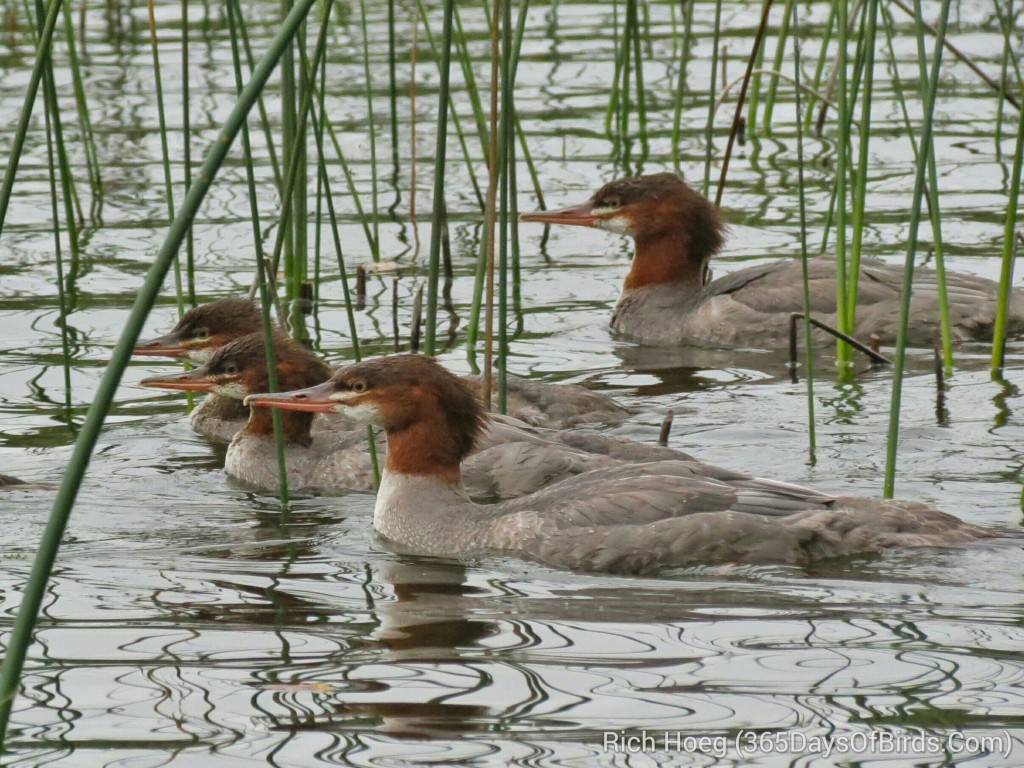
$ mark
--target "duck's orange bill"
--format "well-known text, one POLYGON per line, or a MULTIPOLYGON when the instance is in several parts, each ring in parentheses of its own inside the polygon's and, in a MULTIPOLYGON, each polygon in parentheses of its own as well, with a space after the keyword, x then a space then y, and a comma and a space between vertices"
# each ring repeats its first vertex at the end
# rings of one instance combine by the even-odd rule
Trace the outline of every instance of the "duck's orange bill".
POLYGON ((174 390, 207 392, 212 390, 213 382, 207 377, 208 373, 205 367, 201 367, 194 370, 177 374, 155 376, 146 378, 139 382, 141 386, 174 390))
POLYGON ((281 409, 319 413, 332 413, 338 402, 329 398, 335 391, 332 381, 328 381, 321 384, 304 389, 275 394, 269 393, 249 395, 243 400, 246 406, 256 406, 273 407, 281 409))
POLYGON ((133 355, 164 356, 179 357, 184 355, 187 350, 181 344, 177 334, 170 333, 161 337, 138 343, 133 350, 133 355))
POLYGON ((595 206, 593 201, 588 201, 578 205, 556 210, 546 211, 540 211, 521 214, 520 220, 526 222, 536 222, 548 224, 556 224, 586 226, 594 226, 600 219, 594 214, 595 206))

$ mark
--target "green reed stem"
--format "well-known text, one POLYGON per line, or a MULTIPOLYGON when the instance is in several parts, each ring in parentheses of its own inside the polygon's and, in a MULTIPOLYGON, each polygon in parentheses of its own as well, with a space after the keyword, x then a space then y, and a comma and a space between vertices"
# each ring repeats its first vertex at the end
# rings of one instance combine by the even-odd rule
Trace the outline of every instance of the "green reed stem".
MULTIPOLYGON (((373 87, 371 75, 369 55, 370 49, 368 35, 366 8, 365 0, 360 0, 361 22, 363 45, 363 62, 367 108, 367 117, 370 142, 372 211, 372 229, 374 242, 380 242, 379 229, 377 153, 377 145, 375 119, 375 115, 373 107, 373 87)), ((375 260, 379 259, 379 254, 375 253, 375 260)))
MULTIPOLYGON (((520 143, 523 159, 526 165, 540 210, 546 207, 543 191, 535 165, 529 147, 526 134, 517 112, 514 115, 514 127, 520 143)), ((511 66, 511 78, 514 83, 517 74, 523 37, 525 32, 526 20, 530 4, 529 0, 521 0, 514 36, 511 66)), ((515 219, 512 224, 517 231, 518 223, 515 219)))
POLYGON ((454 0, 445 0, 442 25, 441 58, 439 62, 438 109, 435 150, 432 220, 428 272, 427 316, 425 326, 425 352, 430 355, 435 354, 436 336, 437 291, 440 266, 440 248, 445 208, 444 187, 444 177, 446 162, 451 53, 454 0))
POLYGON ((348 278, 348 273, 342 246, 338 220, 330 185, 330 176, 327 169, 323 148, 323 133, 322 128, 324 113, 321 103, 319 115, 315 112, 311 115, 314 125, 314 134, 317 139, 318 161, 318 171, 323 180, 324 198, 326 203, 339 271, 339 279, 341 283, 352 347, 353 358, 357 361, 361 360, 362 356, 348 278))
MULTIPOLYGON (((485 222, 485 234, 480 241, 474 273, 474 284, 469 315, 467 322, 466 341, 467 359, 475 366, 476 345, 479 337, 480 314, 483 303, 484 285, 487 269, 488 260, 487 253, 488 241, 485 222)), ((489 408, 490 401, 489 396, 485 389, 481 392, 487 397, 486 402, 489 408)))
MULTIPOLYGON (((298 85, 296 80, 294 58, 295 43, 301 46, 305 29, 305 24, 297 33, 294 44, 288 47, 283 54, 280 67, 281 108, 280 112, 283 165, 288 169, 281 202, 282 214, 278 223, 278 235, 273 256, 273 272, 275 276, 280 275, 279 269, 283 271, 285 315, 278 319, 289 331, 292 318, 291 305, 298 293, 295 269, 296 235, 297 227, 304 225, 305 219, 299 216, 301 205, 299 201, 302 195, 301 188, 306 179, 302 169, 305 143, 305 129, 298 127, 297 98, 298 85)), ((281 17, 286 16, 294 0, 279 0, 281 17)), ((306 110, 302 108, 302 117, 305 118, 306 110)))
MULTIPOLYGON (((319 103, 319 116, 314 108, 311 113, 317 152, 318 176, 322 181, 331 229, 339 271, 339 280, 341 284, 352 348, 352 353, 356 362, 361 360, 362 356, 351 294, 348 279, 348 273, 343 251, 337 217, 326 164, 323 139, 324 135, 323 125, 327 122, 322 97, 319 103)), ((373 427, 367 426, 368 447, 374 476, 375 489, 380 486, 381 472, 373 427)), ((307 67, 304 50, 301 54, 303 68, 307 67)), ((319 216, 316 226, 319 232, 319 216)))
MULTIPOLYGON (((532 180, 536 197, 541 208, 545 207, 543 195, 528 147, 518 113, 513 101, 511 107, 512 125, 514 132, 509 138, 507 163, 511 193, 509 197, 508 215, 511 228, 511 241, 513 280, 512 289, 513 307, 517 317, 517 332, 521 332, 523 324, 520 289, 520 249, 518 203, 518 183, 516 163, 516 152, 514 136, 518 135, 525 163, 532 180)), ((530 0, 521 0, 513 38, 512 49, 509 65, 509 77, 510 87, 513 96, 530 0)))
POLYGON ((77 49, 71 11, 66 4, 61 7, 65 30, 65 41, 68 53, 68 68, 71 72, 74 95, 86 160, 87 171, 93 199, 92 209, 95 215, 98 200, 102 195, 102 182, 94 133, 89 112, 77 49))
MULTIPOLYGON (((864 50, 859 36, 855 56, 852 86, 848 90, 847 106, 848 106, 847 132, 848 138, 852 133, 854 122, 854 109, 857 102, 864 61, 864 50)), ((828 246, 835 214, 839 189, 838 175, 833 180, 829 205, 823 229, 821 249, 823 252, 828 246)), ((821 106, 817 131, 821 135, 828 107, 832 106, 836 108, 838 120, 838 104, 830 103, 830 98, 835 89, 835 82, 839 73, 837 63, 832 72, 828 93, 818 95, 821 106)), ((866 5, 858 1, 853 8, 855 14, 859 12, 863 14, 866 10, 866 5)), ((853 177, 854 171, 848 167, 847 184, 853 177)), ((848 139, 847 152, 852 152, 852 146, 848 139)), ((848 30, 852 31, 853 22, 849 22, 848 30)))
MULTIPOLYGON (((850 313, 848 302, 856 300, 848 295, 847 259, 847 186, 849 175, 850 119, 852 108, 848 83, 847 58, 849 26, 846 1, 839 0, 837 15, 838 39, 837 64, 838 78, 837 117, 839 130, 836 145, 836 299, 838 330, 851 335, 854 331, 849 321, 850 313)), ((841 367, 848 367, 852 362, 852 348, 841 340, 837 340, 837 361, 841 367)))
POLYGON ((8 154, 9 159, 0 192, 0 235, 2 233, 13 187, 14 180, 24 147, 24 143, 40 81, 45 70, 61 0, 50 0, 45 20, 41 28, 37 50, 29 83, 12 144, 8 154))
POLYGON ((500 0, 502 44, 501 49, 501 117, 498 130, 498 164, 500 171, 501 197, 499 215, 500 245, 499 258, 499 313, 498 382, 498 412, 507 414, 507 376, 509 344, 508 333, 508 301, 509 289, 508 282, 509 260, 509 213, 510 199, 516 192, 511 186, 510 160, 514 152, 514 113, 512 67, 513 46, 512 37, 511 0, 500 0))
POLYGON ((1011 175, 1007 208, 1004 224, 1004 237, 996 315, 994 324, 991 368, 994 373, 1002 370, 1004 360, 1007 321, 1009 316, 1008 307, 1011 291, 1015 245, 1015 233, 1018 214, 1022 169, 1022 157, 1024 157, 1024 109, 1019 114, 1014 158, 1011 175))
POLYGON ((635 69, 637 104, 638 134, 641 144, 642 151, 640 161, 645 160, 649 154, 648 127, 645 89, 644 85, 643 64, 641 41, 641 29, 636 0, 632 0, 632 11, 634 18, 633 25, 633 57, 635 61, 635 69))
POLYGON ((846 326, 848 330, 855 328, 860 267, 865 219, 866 191, 868 171, 873 86, 874 54, 876 38, 878 0, 867 0, 865 7, 867 24, 864 30, 863 93, 860 97, 861 115, 858 136, 858 156, 857 173, 853 187, 852 235, 847 294, 849 298, 846 326))
POLYGON ((362 202, 350 168, 332 123, 326 113, 320 111, 323 116, 322 124, 338 158, 346 181, 346 186, 356 208, 358 218, 362 226, 373 261, 379 261, 380 255, 379 244, 374 238, 362 202))
MULTIPOLYGON (((486 278, 486 292, 484 358, 481 392, 484 405, 490 410, 492 398, 494 304, 496 233, 498 194, 501 172, 498 161, 502 156, 499 147, 499 93, 501 70, 500 29, 497 20, 501 13, 500 0, 492 0, 493 11, 490 15, 494 20, 489 28, 490 38, 490 113, 490 122, 488 134, 488 182, 485 212, 484 245, 484 255, 486 278)), ((479 312, 479 303, 474 295, 474 309, 479 312)))
MULTIPOLYGON (((782 69, 783 59, 790 28, 790 12, 795 0, 787 0, 783 13, 778 37, 773 65, 773 71, 778 72, 782 69)), ((768 135, 771 131, 771 123, 777 94, 779 78, 776 74, 770 78, 762 121, 763 132, 768 135)))
MULTIPOLYGON (((301 175, 304 181, 305 176, 300 169, 304 155, 306 127, 316 89, 312 81, 304 91, 302 104, 297 114, 296 124, 292 126, 293 144, 285 146, 287 167, 281 199, 281 213, 271 261, 271 274, 277 275, 283 252, 287 260, 287 245, 289 241, 291 217, 297 210, 293 203, 293 196, 298 184, 297 179, 301 175)), ((323 56, 326 43, 325 25, 322 25, 314 57, 312 69, 308 72, 304 71, 304 77, 308 81, 313 78, 323 56)), ((255 281, 250 288, 249 297, 255 296, 255 281)), ((286 79, 282 77, 282 87, 286 79)), ((305 226, 305 218, 301 223, 305 226)))
MULTIPOLYGON (((484 211, 485 205, 484 196, 479 184, 472 159, 453 97, 448 104, 453 128, 458 139, 460 147, 479 208, 484 211)), ((434 58, 440 68, 442 57, 436 45, 428 21, 428 17, 422 5, 422 0, 416 0, 419 15, 423 22, 423 28, 434 58)), ((450 51, 448 55, 450 60, 450 51)))
POLYGON ((636 0, 626 0, 626 6, 624 10, 625 19, 622 34, 620 39, 623 53, 622 58, 620 94, 618 117, 618 136, 619 152, 629 137, 629 119, 631 110, 630 91, 631 82, 630 78, 632 67, 632 24, 636 16, 631 11, 631 6, 635 6, 636 0))
MULTIPOLYGON (((943 0, 936 32, 936 39, 931 70, 923 106, 923 121, 909 226, 907 253, 905 258, 900 319, 894 359, 893 383, 884 480, 884 494, 887 499, 893 497, 902 389, 915 255, 927 166, 927 155, 934 151, 932 139, 934 110, 947 22, 951 0, 943 0)), ((918 12, 915 17, 915 23, 919 33, 923 20, 918 12)))
MULTIPOLYGON (((188 0, 181 0, 180 7, 182 22, 182 59, 182 93, 183 109, 182 113, 184 186, 186 192, 192 186, 192 171, 191 144, 192 136, 190 110, 190 49, 189 45, 190 29, 188 7, 188 0)), ((196 306, 194 228, 190 226, 186 237, 186 264, 187 298, 189 305, 196 306)))
POLYGON ((510 141, 508 151, 508 170, 511 193, 509 197, 508 216, 511 232, 512 278, 512 302, 513 312, 516 317, 516 335, 521 334, 524 326, 521 291, 521 276, 519 222, 519 214, 517 198, 518 182, 516 149, 515 142, 510 141))
POLYGON ((395 0, 388 0, 387 7, 388 42, 389 92, 390 120, 392 155, 395 176, 399 173, 399 140, 397 106, 397 62, 396 43, 397 37, 395 19, 395 0))
POLYGON ((621 133, 613 132, 613 122, 616 129, 618 128, 618 117, 620 110, 620 80, 624 62, 624 58, 628 53, 628 47, 625 43, 625 35, 620 36, 618 12, 619 6, 618 0, 613 1, 613 42, 615 53, 615 65, 604 122, 606 138, 613 141, 617 137, 621 138, 621 133))
MULTIPOLYGON (((317 166, 317 177, 314 240, 314 265, 313 298, 315 307, 319 309, 320 299, 322 240, 322 221, 325 171, 327 166, 318 159, 317 166)), ((317 98, 317 107, 320 113, 324 114, 326 93, 326 56, 321 62, 320 75, 318 79, 317 98)), ((323 158, 324 130, 324 121, 320 120, 314 125, 316 147, 319 155, 323 158)))
MULTIPOLYGON (((828 57, 829 48, 838 16, 838 4, 841 0, 832 0, 829 19, 826 25, 825 34, 822 40, 814 76, 810 87, 815 91, 821 90, 821 80, 828 57)), ((810 125, 816 102, 812 99, 808 103, 805 118, 806 125, 810 125)))
MULTIPOLYGON (((80 251, 77 220, 75 214, 76 206, 80 216, 81 211, 65 146, 52 62, 52 58, 48 56, 43 81, 44 99, 53 128, 52 134, 55 144, 57 161, 59 165, 62 194, 66 211, 67 226, 70 248, 73 257, 77 256, 80 251)), ((40 0, 36 0, 37 26, 43 27, 45 10, 40 0)))
POLYGON ((753 69, 764 37, 773 0, 765 0, 762 11, 762 15, 749 57, 745 74, 737 100, 736 108, 722 163, 716 195, 715 202, 716 207, 720 207, 723 195, 730 160, 741 122, 742 112, 753 69))
POLYGON ((804 127, 800 100, 801 90, 801 76, 800 65, 801 49, 796 4, 788 3, 785 18, 787 25, 792 18, 793 36, 795 91, 795 107, 797 139, 797 172, 798 176, 801 258, 802 276, 803 318, 806 368, 809 455, 809 459, 812 464, 816 461, 816 432, 814 412, 814 385, 813 350, 811 320, 811 303, 809 283, 809 255, 807 243, 806 201, 804 167, 804 127))
MULTIPOLYGON (((261 93, 257 103, 258 112, 270 160, 276 187, 280 192, 283 188, 283 181, 272 131, 263 98, 261 93)), ((246 56, 246 61, 251 74, 254 69, 254 59, 251 48, 246 25, 244 18, 238 18, 238 26, 243 46, 246 56)))
MULTIPOLYGON (((952 350, 952 329, 950 323, 950 314, 941 224, 941 215, 935 152, 931 151, 926 154, 928 179, 925 189, 933 234, 933 247, 937 284, 940 322, 940 336, 943 355, 943 367, 945 372, 950 373, 953 365, 952 350)), ((916 37, 918 49, 918 55, 921 84, 926 83, 928 74, 926 65, 927 57, 925 46, 924 30, 920 28, 916 37)))
MULTIPOLYGON (((43 87, 44 99, 53 128, 52 133, 47 135, 53 137, 56 147, 56 155, 60 170, 61 184, 68 223, 67 224, 72 255, 76 257, 79 252, 79 242, 77 221, 83 217, 80 203, 71 173, 63 136, 63 130, 53 71, 52 60, 48 54, 43 75, 43 87)), ((34 31, 44 26, 46 11, 41 0, 36 0, 35 5, 36 22, 33 26, 34 31)), ((26 1, 25 6, 26 15, 31 19, 32 12, 26 1)))
POLYGON ((715 8, 715 15, 713 31, 713 44, 708 113, 704 131, 705 149, 705 157, 702 192, 705 197, 709 197, 711 170, 711 164, 713 153, 713 132, 717 98, 717 81, 719 65, 722 7, 722 0, 717 0, 715 8))
MULTIPOLYGON (((276 362, 276 352, 273 341, 274 324, 269 313, 273 302, 268 286, 265 255, 262 244, 260 218, 248 123, 244 121, 241 127, 243 158, 245 164, 256 259, 257 284, 259 288, 269 391, 276 394, 279 390, 276 362)), ((282 420, 279 409, 271 408, 271 414, 279 479, 278 487, 282 508, 281 523, 286 523, 289 510, 289 500, 282 420)), ((240 98, 243 89, 243 83, 237 29, 241 13, 239 0, 229 0, 227 6, 236 91, 240 98)), ((332 0, 324 0, 328 13, 332 0)))
MULTIPOLYGON (((44 530, 7 646, 0 675, 0 750, 1 754, 14 701, 38 614, 69 517, 102 426, 149 311, 157 296, 175 255, 187 234, 187 230, 249 112, 286 47, 292 39, 315 0, 298 0, 255 70, 220 134, 207 153, 200 172, 171 226, 138 293, 119 340, 113 350, 79 434, 44 530)), ((30 84, 29 95, 34 96, 45 55, 53 32, 60 0, 51 0, 33 75, 35 85, 30 84)), ((23 114, 30 113, 31 99, 23 114)))
MULTIPOLYGON (((755 135, 758 117, 758 111, 760 103, 761 79, 761 70, 763 70, 766 45, 763 41, 757 49, 752 78, 750 83, 749 102, 747 117, 747 127, 748 135, 752 137, 755 135)), ((779 47, 783 46, 783 40, 780 34, 779 47)), ((777 71, 779 66, 773 67, 777 71)), ((766 0, 767 4, 772 4, 766 0)))
MULTIPOLYGON (((952 371, 952 333, 949 322, 948 299, 945 274, 943 244, 941 229, 941 215, 935 158, 933 154, 928 153, 928 168, 929 180, 925 190, 930 213, 935 253, 937 281, 940 287, 939 293, 940 330, 943 355, 943 368, 947 375, 952 371)), ((901 80, 898 74, 898 61, 895 49, 893 29, 895 23, 889 10, 883 5, 881 9, 886 21, 884 26, 892 71, 892 83, 901 112, 906 133, 916 162, 919 155, 919 147, 914 135, 914 128, 910 116, 901 80)), ((922 63, 927 57, 923 49, 923 38, 918 37, 919 58, 922 63)), ((921 78, 922 82, 927 81, 927 69, 922 65, 921 78)))
MULTIPOLYGON (((164 103, 161 71, 155 17, 154 0, 148 0, 147 4, 149 28, 149 37, 153 67, 153 73, 156 96, 161 148, 161 156, 164 180, 164 192, 169 221, 173 220, 175 216, 173 193, 173 185, 168 144, 168 135, 164 103)), ((177 305, 179 318, 185 313, 184 298, 180 258, 176 253, 173 266, 177 305)))
POLYGON ((53 137, 51 133, 51 110, 48 102, 44 102, 44 111, 46 132, 49 180, 54 243, 54 252, 57 282, 59 319, 57 323, 61 332, 62 364, 65 393, 65 407, 68 427, 72 429, 71 396, 72 389, 71 376, 71 355, 66 323, 68 311, 64 285, 64 278, 56 173, 56 162, 53 137))
MULTIPOLYGON (((671 141, 671 148, 673 167, 677 173, 681 172, 681 158, 680 151, 682 120, 682 112, 688 72, 688 65, 692 44, 692 22, 695 3, 691 1, 685 4, 682 40, 682 50, 679 60, 679 67, 673 114, 671 141)), ((712 101, 714 101, 713 91, 712 87, 712 101)))
MULTIPOLYGON (((308 339, 308 332, 305 327, 304 311, 301 299, 304 283, 308 281, 308 178, 309 158, 307 133, 308 113, 304 112, 301 121, 296 118, 293 150, 298 156, 297 172, 292 199, 294 210, 291 220, 293 250, 290 263, 285 261, 286 295, 288 303, 289 326, 292 336, 297 339, 308 339)), ((297 86, 295 103, 311 110, 316 92, 315 79, 319 67, 309 72, 305 67, 299 67, 296 79, 297 86)), ((295 50, 304 51, 306 46, 306 30, 305 24, 296 37, 296 44, 291 53, 293 60, 295 50)), ((325 25, 321 23, 322 31, 325 25)))
POLYGON ((472 58, 468 49, 468 41, 462 26, 461 15, 456 5, 453 16, 454 32, 454 41, 459 54, 458 59, 465 82, 465 86, 481 146, 484 164, 490 165, 486 120, 478 87, 472 65, 472 58))

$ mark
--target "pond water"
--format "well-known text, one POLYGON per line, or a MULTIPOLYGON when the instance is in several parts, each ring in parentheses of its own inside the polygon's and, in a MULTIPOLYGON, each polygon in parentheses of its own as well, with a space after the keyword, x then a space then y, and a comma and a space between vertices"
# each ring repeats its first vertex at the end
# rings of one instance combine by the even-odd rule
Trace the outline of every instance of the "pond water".
MULTIPOLYGON (((647 579, 578 575, 499 555, 461 562, 393 555, 371 534, 372 496, 298 497, 284 522, 276 499, 235 486, 222 475, 223 452, 189 431, 182 398, 137 387, 167 364, 140 360, 127 371, 74 512, 47 597, 11 726, 5 764, 21 766, 448 765, 617 766, 680 765, 1020 765, 1024 760, 1024 588, 1020 543, 1002 540, 962 549, 894 552, 820 566, 691 568, 647 579)), ((84 251, 69 271, 70 392, 62 363, 45 145, 39 125, 31 134, 0 246, 0 457, 5 471, 42 484, 58 483, 98 379, 167 225, 146 6, 115 2, 85 13, 83 70, 103 175, 102 202, 83 231, 84 251)), ((836 492, 880 494, 892 374, 859 364, 852 382, 838 383, 828 359, 815 366, 818 461, 808 462, 805 382, 791 383, 783 354, 646 351, 612 337, 605 325, 630 256, 628 242, 599 232, 522 228, 522 331, 513 342, 512 371, 542 380, 583 382, 641 409, 618 433, 652 442, 667 409, 676 410, 672 444, 714 463, 836 492)), ((614 50, 611 3, 565 3, 530 8, 518 77, 517 104, 550 206, 573 203, 624 171, 669 169, 678 7, 651 2, 645 54, 649 139, 616 150, 603 128, 614 50)), ((1019 524, 1024 442, 1024 343, 1012 342, 1004 380, 990 378, 984 345, 960 348, 943 409, 937 409, 930 352, 913 354, 905 387, 897 494, 936 504, 973 522, 1011 527, 1019 524)), ((966 67, 950 64, 944 74, 935 130, 944 233, 950 267, 996 278, 1013 139, 995 140, 996 99, 966 67)), ((792 89, 783 87, 772 134, 758 133, 733 158, 723 205, 732 230, 716 270, 799 252, 792 89)), ((409 225, 409 63, 412 10, 398 4, 401 164, 395 178, 388 145, 386 3, 370 2, 368 12, 379 151, 382 255, 400 264, 398 322, 407 330, 416 286, 423 280, 430 224, 409 225)), ((903 259, 914 164, 883 43, 879 50, 869 182, 867 249, 883 259, 903 259)), ((212 188, 195 231, 198 290, 203 298, 236 295, 249 286, 254 263, 245 175, 236 152, 212 188)), ((372 192, 358 6, 342 6, 330 40, 328 104, 365 202, 372 192)), ((221 7, 191 7, 192 154, 199 158, 234 101, 230 49, 221 7)), ((44 487, 5 493, 0 502, 0 627, 9 630, 54 491, 44 487)), ((713 3, 697 3, 681 147, 686 177, 703 178, 713 3)), ((448 172, 454 266, 453 303, 464 327, 482 221, 455 142, 448 172)), ((181 23, 178 3, 156 4, 175 178, 181 179, 181 23)), ((998 73, 1003 42, 990 3, 962 1, 955 6, 951 37, 988 72, 998 73)), ((334 362, 352 351, 327 228, 315 344, 334 362)), ((33 49, 19 9, 0 49, 0 112, 13 117, 23 97, 33 49)), ((436 73, 420 33, 417 209, 429 211, 436 73)), ((392 275, 369 278, 367 310, 357 314, 360 335, 370 352, 392 349, 392 275)), ((810 238, 821 242, 835 145, 827 134, 807 141, 810 238)), ((738 76, 760 13, 759 3, 726 3, 723 19, 731 79, 738 76)), ((370 249, 339 174, 334 178, 348 263, 367 262, 370 249)), ((899 72, 911 96, 919 85, 915 42, 906 18, 894 7, 899 72)), ((481 9, 475 5, 461 9, 477 74, 486 83, 488 43, 481 9)), ((253 46, 262 52, 277 26, 277 4, 253 2, 245 8, 253 46)), ((261 214, 270 219, 277 205, 266 147, 256 131, 261 214)), ((800 3, 810 68, 828 7, 800 3)), ((174 320, 171 278, 147 328, 165 330, 174 320)), ((75 133, 69 73, 57 70, 66 125, 75 133)), ((89 198, 80 143, 68 142, 87 212, 89 198)), ((717 119, 714 174, 724 147, 729 102, 717 119)), ((452 369, 469 370, 462 346, 442 355, 452 369)), ((520 167, 520 210, 536 206, 520 167)), ((0 129, 5 152, 14 133, 10 119, 0 129)), ((464 126, 472 123, 464 97, 457 100, 464 126)))

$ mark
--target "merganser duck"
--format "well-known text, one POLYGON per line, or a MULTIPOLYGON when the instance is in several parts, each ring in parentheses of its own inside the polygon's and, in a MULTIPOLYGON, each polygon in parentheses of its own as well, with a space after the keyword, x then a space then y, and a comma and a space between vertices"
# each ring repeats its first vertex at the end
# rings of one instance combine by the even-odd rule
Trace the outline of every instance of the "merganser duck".
MULTIPOLYGON (((169 333, 137 344, 133 351, 133 355, 164 356, 186 359, 198 366, 206 365, 217 349, 234 340, 262 329, 262 319, 259 308, 249 299, 220 299, 209 303, 196 306, 186 311, 169 333)), ((189 420, 194 432, 217 442, 229 442, 246 424, 249 414, 241 399, 221 395, 211 390, 204 400, 192 410, 189 420)))
POLYGON ((486 427, 486 415, 471 387, 427 356, 399 355, 349 365, 323 384, 293 392, 248 396, 249 407, 266 406, 307 413, 340 413, 362 423, 384 427, 389 450, 372 520, 376 532, 400 550, 422 555, 457 556, 488 549, 509 550, 552 565, 583 571, 643 573, 667 566, 728 562, 804 564, 823 559, 894 547, 955 545, 997 535, 920 503, 833 496, 796 486, 757 478, 692 461, 665 461, 602 468, 573 477, 535 493, 495 505, 477 505, 470 500, 460 481, 460 465, 486 427))
MULTIPOLYGON (((216 350, 231 341, 262 330, 262 317, 259 307, 247 299, 220 299, 189 309, 169 334, 137 344, 133 354, 180 357, 199 365, 206 364, 216 350)), ((540 383, 509 375, 507 390, 507 409, 510 416, 535 426, 559 429, 587 424, 616 425, 624 421, 632 412, 608 396, 593 392, 581 385, 540 383)), ((221 397, 213 393, 191 413, 190 422, 196 432, 214 440, 229 441, 244 425, 248 415, 240 400, 221 397)), ((481 377, 467 377, 479 387, 481 377)))
POLYGON ((0 490, 11 488, 17 488, 28 485, 26 482, 16 477, 0 473, 0 490))
MULTIPOLYGON (((563 433, 532 428, 509 417, 497 417, 489 426, 466 465, 466 484, 475 499, 509 498, 531 492, 551 482, 598 467, 612 466, 622 462, 658 458, 690 458, 680 452, 660 446, 648 446, 621 438, 596 435, 570 435, 567 442, 545 438, 545 432, 555 438, 563 433)), ((374 480, 365 426, 345 417, 331 417, 321 430, 312 430, 314 414, 288 412, 282 422, 289 488, 327 493, 350 490, 374 490, 374 480)), ((240 402, 248 395, 267 391, 268 373, 263 333, 253 333, 233 341, 218 349, 205 365, 188 372, 143 378, 140 385, 157 388, 206 392, 240 402)), ((278 487, 277 457, 269 408, 249 406, 247 422, 230 441, 225 460, 226 473, 261 491, 276 491, 278 487)), ((298 389, 328 380, 332 371, 317 356, 279 331, 274 338, 279 388, 298 389)))
MULTIPOLYGON (((615 180, 603 186, 585 203, 563 209, 522 214, 523 221, 593 227, 634 238, 636 253, 611 319, 611 328, 628 338, 654 344, 690 344, 721 347, 776 347, 788 341, 790 313, 803 311, 802 268, 800 260, 785 259, 736 270, 709 283, 708 262, 723 246, 725 229, 716 207, 672 172, 615 180)), ((857 299, 855 337, 867 343, 874 334, 885 344, 895 343, 899 320, 903 268, 875 259, 862 257, 857 299)), ((963 273, 946 272, 951 326, 957 340, 991 340, 998 287, 997 282, 963 273)), ((932 346, 939 328, 938 290, 935 271, 921 267, 914 269, 914 287, 907 341, 913 346, 932 346)), ((808 261, 812 313, 818 320, 836 326, 836 263, 833 256, 820 256, 808 261)), ((1024 292, 1014 290, 1010 305, 1009 332, 1024 333, 1024 292)), ((815 341, 835 343, 831 337, 816 331, 815 341)))

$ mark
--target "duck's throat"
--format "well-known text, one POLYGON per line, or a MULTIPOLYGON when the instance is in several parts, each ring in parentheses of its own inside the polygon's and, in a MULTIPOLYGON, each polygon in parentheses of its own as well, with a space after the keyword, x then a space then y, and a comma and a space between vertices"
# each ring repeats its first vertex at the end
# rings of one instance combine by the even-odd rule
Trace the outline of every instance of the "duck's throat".
POLYGON ((697 290, 703 285, 706 267, 706 259, 691 258, 687 234, 680 232, 670 232, 655 236, 636 239, 636 250, 632 266, 625 280, 623 290, 629 290, 651 285, 674 283, 697 290))
MULTIPOLYGON (((283 438, 286 443, 304 446, 309 446, 311 442, 311 426, 315 414, 307 412, 287 411, 281 410, 281 418, 283 438)), ((273 437, 273 428, 272 409, 263 407, 251 407, 248 421, 243 431, 247 434, 265 437, 273 437)))
POLYGON ((474 515, 475 507, 459 483, 434 475, 413 475, 395 471, 388 466, 383 475, 375 504, 373 526, 376 532, 401 548, 421 554, 450 554, 466 550, 477 535, 479 526, 474 515))
POLYGON ((439 481, 461 487, 460 463, 461 459, 455 440, 450 430, 441 418, 422 420, 401 429, 390 429, 387 433, 387 452, 386 469, 393 474, 435 478, 439 481))

